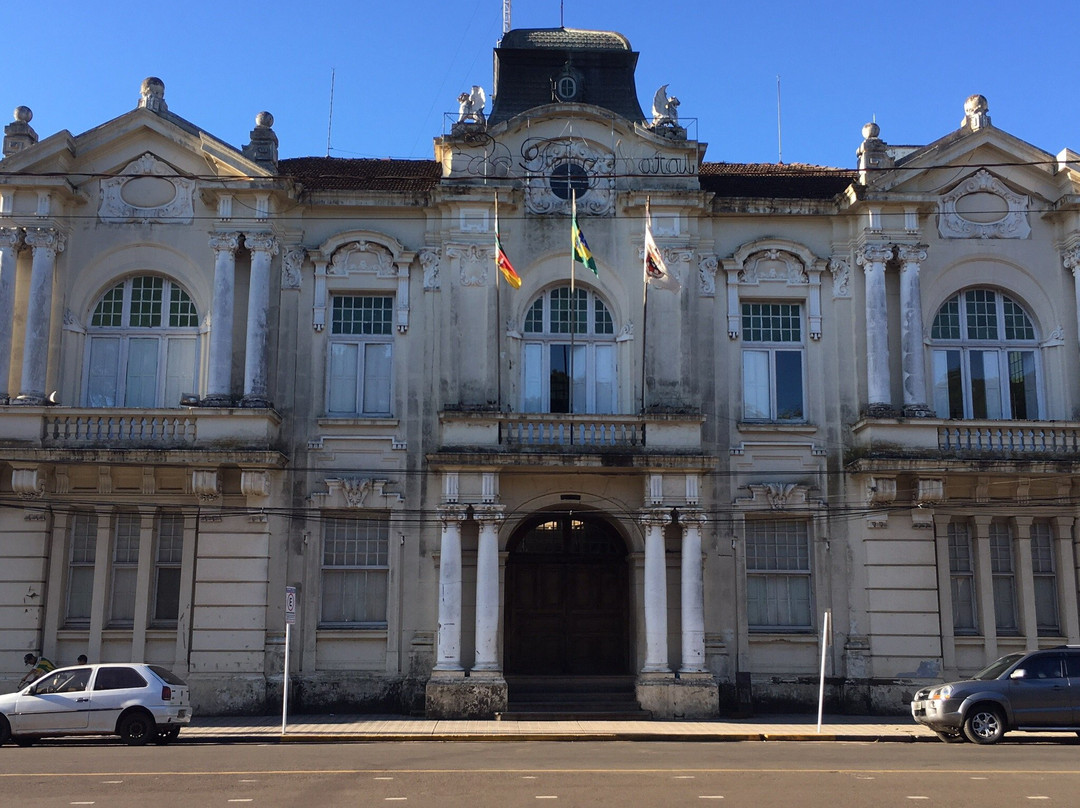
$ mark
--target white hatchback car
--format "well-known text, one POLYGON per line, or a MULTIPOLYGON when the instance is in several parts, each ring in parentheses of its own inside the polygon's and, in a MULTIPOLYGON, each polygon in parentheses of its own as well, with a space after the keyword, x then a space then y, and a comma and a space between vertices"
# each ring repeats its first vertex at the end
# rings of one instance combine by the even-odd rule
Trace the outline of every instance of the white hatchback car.
POLYGON ((48 673, 16 693, 0 695, 0 745, 10 740, 25 747, 40 738, 75 735, 119 735, 128 745, 142 745, 152 740, 159 744, 166 744, 177 737, 182 726, 189 724, 191 719, 188 685, 181 679, 162 666, 139 663, 114 663, 60 668, 48 673))

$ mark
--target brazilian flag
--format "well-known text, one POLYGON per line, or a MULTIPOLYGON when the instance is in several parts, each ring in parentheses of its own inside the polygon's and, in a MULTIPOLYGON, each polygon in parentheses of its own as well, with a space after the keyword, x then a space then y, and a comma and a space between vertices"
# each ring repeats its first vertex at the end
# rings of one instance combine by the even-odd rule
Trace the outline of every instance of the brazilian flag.
POLYGON ((573 247, 574 261, 580 263, 589 269, 598 277, 598 272, 596 264, 585 238, 577 222, 576 207, 576 200, 575 198, 572 210, 572 243, 573 247))

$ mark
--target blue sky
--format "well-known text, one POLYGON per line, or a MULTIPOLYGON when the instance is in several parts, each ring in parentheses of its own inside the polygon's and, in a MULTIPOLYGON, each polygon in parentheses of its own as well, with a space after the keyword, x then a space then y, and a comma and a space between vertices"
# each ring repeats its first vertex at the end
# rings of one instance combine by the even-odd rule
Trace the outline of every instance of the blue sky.
MULTIPOLYGON (((777 74, 782 78, 782 161, 853 167, 862 125, 875 117, 890 144, 925 144, 958 127, 967 95, 987 95, 993 124, 1054 154, 1067 147, 1080 152, 1080 106, 1074 97, 1076 0, 1037 0, 1031 4, 990 0, 913 0, 891 4, 849 0, 710 0, 648 3, 637 0, 564 0, 565 27, 617 30, 627 36, 639 57, 636 86, 643 110, 649 111, 653 94, 662 83, 681 101, 680 114, 708 145, 707 161, 776 162, 780 148, 777 135, 777 74)), ((134 108, 141 79, 152 74, 164 79, 169 109, 235 146, 246 142, 258 110, 274 114, 282 158, 326 154, 332 72, 336 73, 330 155, 431 159, 433 138, 444 130, 444 115, 457 109, 456 95, 476 83, 491 91, 492 51, 502 31, 501 0, 338 1, 211 3, 200 0, 166 4, 107 0, 91 11, 89 2, 9 2, 4 9, 5 69, 0 84, 0 109, 29 105, 41 138, 65 129, 78 134, 134 108)), ((514 28, 559 26, 560 0, 512 0, 514 28)))

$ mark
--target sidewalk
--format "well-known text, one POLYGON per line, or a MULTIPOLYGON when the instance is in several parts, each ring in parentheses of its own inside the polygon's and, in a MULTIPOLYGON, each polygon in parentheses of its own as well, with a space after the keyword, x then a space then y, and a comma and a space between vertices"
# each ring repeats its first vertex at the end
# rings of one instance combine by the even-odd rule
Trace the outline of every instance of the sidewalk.
POLYGON ((901 716, 825 716, 819 733, 815 715, 773 715, 739 719, 695 721, 614 721, 558 720, 551 721, 441 720, 395 716, 341 715, 291 715, 285 735, 281 733, 281 715, 275 716, 234 717, 196 716, 191 726, 182 730, 180 741, 207 742, 316 743, 412 741, 710 741, 832 741, 895 742, 938 741, 933 731, 901 716))

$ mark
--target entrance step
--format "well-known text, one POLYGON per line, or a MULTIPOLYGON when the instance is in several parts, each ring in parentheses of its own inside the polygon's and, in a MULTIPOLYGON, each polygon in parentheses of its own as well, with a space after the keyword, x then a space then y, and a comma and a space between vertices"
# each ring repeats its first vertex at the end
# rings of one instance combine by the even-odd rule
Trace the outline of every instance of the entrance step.
POLYGON ((650 720, 652 713, 641 708, 635 695, 635 678, 631 676, 519 676, 507 675, 506 679, 508 686, 508 710, 496 716, 502 720, 650 720))

